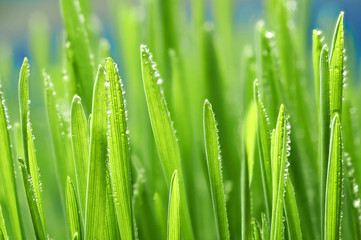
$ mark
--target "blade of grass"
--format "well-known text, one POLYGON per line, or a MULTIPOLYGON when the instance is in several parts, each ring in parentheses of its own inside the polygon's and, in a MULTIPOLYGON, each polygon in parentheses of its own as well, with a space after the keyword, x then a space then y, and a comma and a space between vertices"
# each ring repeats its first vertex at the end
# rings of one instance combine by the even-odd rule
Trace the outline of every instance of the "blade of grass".
POLYGON ((118 225, 116 211, 114 201, 114 197, 112 189, 111 178, 110 174, 109 165, 108 164, 106 179, 106 239, 121 239, 120 236, 119 227, 118 225))
POLYGON ((302 240, 302 235, 300 221, 298 211, 295 194, 293 185, 292 184, 290 177, 288 176, 286 180, 285 186, 284 205, 285 214, 287 221, 287 225, 288 229, 289 237, 290 240, 302 240))
MULTIPOLYGON (((248 240, 251 239, 252 235, 251 216, 251 199, 250 192, 249 175, 248 170, 249 172, 247 157, 245 149, 245 139, 243 139, 242 148, 243 146, 243 159, 241 159, 241 180, 240 178, 241 184, 241 193, 240 191, 241 197, 241 233, 242 239, 248 240)), ((243 138, 245 138, 244 135, 243 138)), ((243 129, 245 128, 244 126, 243 129)))
POLYGON ((342 97, 344 74, 344 40, 343 21, 343 17, 345 13, 341 12, 337 21, 332 41, 330 53, 330 103, 331 117, 333 118, 336 112, 341 115, 342 109, 342 97))
POLYGON ((255 219, 253 219, 252 222, 252 233, 253 231, 252 239, 255 240, 260 240, 262 239, 260 233, 259 227, 255 219))
POLYGON ((316 101, 318 108, 320 108, 320 101, 319 103, 320 95, 320 61, 321 51, 323 47, 324 37, 322 31, 314 29, 313 31, 312 40, 313 53, 312 51, 313 58, 313 62, 314 80, 315 95, 316 101))
POLYGON ((269 234, 269 228, 268 221, 265 214, 263 212, 261 215, 262 225, 262 229, 261 233, 262 235, 262 239, 265 240, 270 239, 269 234))
POLYGON ((162 202, 158 193, 156 192, 153 199, 154 201, 156 215, 158 222, 159 227, 161 234, 162 234, 166 235, 166 225, 167 227, 166 218, 166 213, 164 210, 162 202))
POLYGON ((130 164, 129 155, 128 131, 126 119, 127 119, 127 113, 124 95, 123 84, 119 76, 116 65, 111 58, 107 58, 105 65, 105 71, 106 81, 109 86, 108 94, 109 108, 108 119, 109 123, 108 148, 112 185, 119 226, 122 239, 133 239, 134 237, 133 215, 131 201, 132 197, 130 164))
POLYGON ((3 184, 3 188, 6 193, 5 199, 4 199, 7 204, 7 210, 10 216, 10 221, 12 230, 16 239, 22 239, 22 226, 20 222, 21 217, 19 211, 19 200, 17 196, 17 189, 15 179, 13 162, 12 157, 12 151, 9 132, 11 128, 8 118, 7 109, 5 105, 5 100, 0 86, 0 146, 1 158, 0 163, 1 167, 0 170, 1 182, 7 184, 3 184))
POLYGON ((326 185, 325 208, 325 216, 324 235, 324 239, 327 240, 339 239, 341 235, 341 216, 342 194, 343 169, 342 164, 342 143, 341 126, 339 116, 337 112, 333 119, 332 124, 330 142, 330 146, 328 163, 327 180, 326 185))
POLYGON ((170 179, 175 169, 178 170, 180 184, 181 208, 182 232, 185 238, 190 240, 194 238, 193 233, 186 194, 185 186, 181 169, 181 158, 176 136, 167 106, 161 85, 162 81, 158 72, 155 64, 152 59, 152 55, 149 50, 145 45, 141 45, 141 57, 143 80, 144 88, 147 101, 149 114, 153 132, 159 156, 162 164, 166 179, 170 179))
POLYGON ((77 185, 80 205, 83 216, 84 216, 85 212, 86 193, 87 185, 87 177, 89 162, 89 150, 88 133, 88 129, 87 120, 82 105, 81 100, 79 96, 75 95, 72 102, 71 109, 71 128, 72 144, 73 154, 77 185))
POLYGON ((98 71, 95 82, 94 89, 92 109, 92 117, 90 123, 90 156, 88 172, 87 193, 86 202, 85 229, 85 239, 104 239, 105 233, 105 229, 100 226, 105 226, 105 219, 104 215, 106 208, 106 169, 107 147, 107 95, 105 83, 105 75, 103 67, 99 65, 98 71))
POLYGON ((222 166, 221 160, 219 139, 218 136, 217 124, 215 118, 211 103, 207 100, 205 100, 203 108, 203 122, 205 145, 206 156, 207 160, 208 172, 210 182, 213 204, 214 213, 217 227, 218 239, 229 239, 229 234, 227 214, 226 205, 224 195, 224 190, 222 174, 221 166, 222 166))
POLYGON ((0 205, 0 239, 3 240, 8 239, 7 231, 6 230, 5 223, 2 211, 2 207, 0 205))
POLYGON ((29 97, 29 87, 28 83, 29 71, 29 66, 27 58, 25 58, 22 65, 20 72, 19 79, 19 94, 20 116, 23 144, 25 161, 22 167, 23 172, 24 184, 30 188, 26 190, 29 207, 31 211, 33 221, 39 217, 40 217, 40 222, 38 221, 33 222, 37 237, 41 238, 45 238, 46 232, 44 214, 42 202, 40 177, 36 157, 34 143, 34 138, 32 134, 30 119, 30 113, 29 106, 30 102, 29 97), (32 207, 34 201, 36 204, 36 208, 32 207))
POLYGON ((179 186, 178 175, 177 170, 175 170, 172 177, 170 184, 169 200, 168 215, 167 239, 170 240, 179 240, 180 238, 180 224, 181 226, 180 219, 180 200, 181 202, 180 195, 180 191, 179 186))
POLYGON ((79 204, 76 192, 73 184, 70 178, 71 177, 67 177, 66 192, 66 206, 68 221, 68 225, 71 239, 76 233, 78 237, 78 238, 82 239, 82 232, 81 213, 79 204))

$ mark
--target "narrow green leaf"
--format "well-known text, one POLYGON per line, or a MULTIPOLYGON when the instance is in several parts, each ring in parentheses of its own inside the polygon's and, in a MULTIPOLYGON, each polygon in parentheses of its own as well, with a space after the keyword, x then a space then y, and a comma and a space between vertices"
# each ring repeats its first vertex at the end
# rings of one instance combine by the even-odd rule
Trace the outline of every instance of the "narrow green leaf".
POLYGON ((28 83, 29 71, 29 66, 27 58, 25 58, 20 71, 19 80, 19 93, 20 115, 20 120, 21 124, 24 154, 25 161, 24 162, 23 171, 25 171, 25 175, 23 172, 24 183, 30 181, 29 188, 26 192, 30 209, 35 209, 30 206, 33 205, 32 201, 36 202, 38 214, 35 210, 32 213, 33 220, 38 217, 34 215, 40 214, 41 222, 33 222, 38 237, 45 237, 46 230, 45 225, 44 213, 42 203, 41 190, 41 186, 39 176, 39 172, 36 157, 34 143, 34 138, 32 134, 30 119, 30 113, 29 106, 30 102, 29 97, 29 87, 28 83), (43 226, 35 226, 40 223, 43 226), (41 232, 37 232, 38 229, 41 232))
POLYGON ((319 109, 320 107, 320 101, 319 103, 320 95, 320 61, 321 51, 323 46, 324 38, 322 31, 314 29, 313 31, 312 40, 312 47, 313 52, 312 53, 313 57, 313 61, 314 81, 315 92, 316 102, 319 109))
POLYGON ((83 214, 85 214, 85 209, 87 182, 87 177, 89 162, 89 151, 88 132, 88 128, 87 121, 82 105, 80 97, 75 95, 72 102, 71 109, 71 128, 72 144, 73 154, 77 185, 81 209, 83 214))
POLYGON ((220 147, 218 135, 217 125, 213 111, 212 106, 208 100, 205 100, 203 108, 203 123, 205 144, 205 148, 207 160, 208 172, 210 183, 213 203, 213 207, 216 221, 218 236, 219 239, 229 239, 229 234, 227 214, 224 193, 223 181, 222 177, 220 147))
POLYGON ((261 215, 262 225, 262 229, 261 233, 262 235, 262 239, 265 240, 270 239, 269 234, 269 225, 265 214, 263 212, 261 215))
POLYGON ((281 105, 277 121, 276 129, 272 138, 271 145, 273 153, 271 158, 272 170, 272 187, 273 191, 272 204, 271 239, 274 240, 283 239, 283 213, 284 199, 285 177, 286 168, 287 162, 289 142, 289 135, 290 126, 288 120, 289 116, 286 112, 284 105, 281 105))
POLYGON ((66 208, 68 220, 68 224, 70 235, 70 237, 75 236, 73 235, 77 233, 77 234, 81 240, 82 238, 82 229, 80 209, 76 192, 73 184, 70 178, 71 177, 67 177, 66 192, 66 208))
POLYGON ((331 46, 330 57, 330 105, 331 115, 332 119, 336 112, 341 114, 342 110, 342 97, 344 74, 344 40, 343 21, 343 17, 345 13, 341 12, 337 21, 335 29, 331 46))
POLYGON ((85 234, 85 239, 104 239, 105 233, 103 226, 105 226, 105 218, 104 214, 106 209, 106 170, 107 148, 107 95, 105 83, 105 75, 104 70, 100 64, 98 70, 95 82, 94 89, 92 109, 92 117, 90 123, 90 159, 89 164, 87 189, 86 208, 85 223, 86 227, 85 234))
POLYGON ((160 198, 159 194, 157 192, 154 194, 153 201, 154 199, 155 210, 158 222, 159 228, 161 233, 165 235, 166 233, 166 213, 164 210, 163 205, 160 198))
POLYGON ((119 76, 116 65, 111 58, 107 58, 105 65, 105 71, 106 81, 109 86, 108 94, 109 108, 108 118, 109 124, 108 146, 109 150, 109 159, 113 191, 119 226, 122 239, 130 239, 134 238, 133 215, 131 201, 132 197, 130 164, 129 153, 128 132, 126 118, 127 120, 127 113, 125 103, 123 85, 119 76))
POLYGON ((286 180, 285 186, 284 205, 285 215, 286 215, 288 231, 290 240, 302 240, 302 235, 300 221, 298 211, 295 194, 293 185, 292 184, 290 177, 288 176, 286 180))
POLYGON ((116 211, 114 201, 114 197, 111 182, 111 178, 109 168, 109 164, 108 166, 106 176, 106 212, 105 216, 106 220, 106 239, 121 239, 120 237, 119 228, 118 224, 116 211))
POLYGON ((253 238, 251 239, 257 240, 261 240, 261 236, 260 232, 259 227, 255 219, 253 219, 251 225, 252 223, 252 228, 253 236, 252 234, 253 238))
POLYGON ((3 240, 8 239, 7 231, 6 230, 5 223, 2 211, 2 207, 0 205, 0 239, 3 240))
POLYGON ((169 197, 168 214, 168 226, 167 239, 170 240, 179 240, 180 238, 180 207, 180 193, 177 170, 175 170, 171 180, 170 187, 169 197))
POLYGON ((343 169, 342 162, 342 144, 341 125, 338 113, 336 113, 333 119, 332 124, 330 142, 330 146, 328 163, 327 180, 326 185, 325 208, 325 216, 324 235, 324 239, 331 240, 340 238, 341 230, 341 216, 342 194, 343 169))
MULTIPOLYGON (((241 229, 242 239, 248 240, 252 238, 251 213, 251 198, 250 193, 251 195, 250 189, 248 168, 248 164, 246 152, 243 149, 243 159, 241 159, 241 194, 241 229)), ((244 149, 245 147, 245 143, 242 143, 243 147, 244 149)), ((243 142, 246 140, 244 138, 243 142)))
POLYGON ((152 59, 152 55, 149 50, 145 45, 141 45, 141 57, 143 82, 153 133, 159 156, 162 164, 166 179, 170 179, 175 169, 177 169, 179 175, 181 198, 181 209, 182 233, 186 239, 190 240, 194 238, 193 233, 189 211, 182 171, 181 170, 181 160, 179 148, 170 116, 166 103, 162 88, 162 80, 155 64, 152 59))
MULTIPOLYGON (((12 157, 12 151, 10 139, 9 129, 11 129, 11 126, 9 122, 7 113, 7 109, 5 105, 5 101, 0 85, 0 150, 1 155, 0 162, 1 167, 0 172, 1 182, 7 184, 3 184, 3 188, 6 193, 5 198, 7 205, 7 210, 10 216, 11 226, 15 235, 14 235, 16 239, 22 239, 22 226, 20 222, 21 217, 19 211, 19 201, 17 195, 17 191, 15 179, 13 162, 12 157)), ((3 231, 3 233, 7 233, 3 231)))

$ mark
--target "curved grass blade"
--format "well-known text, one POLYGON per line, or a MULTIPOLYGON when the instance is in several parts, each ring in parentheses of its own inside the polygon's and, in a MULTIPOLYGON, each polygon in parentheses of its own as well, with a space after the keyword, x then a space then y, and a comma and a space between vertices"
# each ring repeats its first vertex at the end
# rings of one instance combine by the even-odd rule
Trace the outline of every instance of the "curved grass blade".
POLYGON ((87 120, 82 105, 81 100, 79 96, 75 95, 72 102, 71 109, 71 127, 72 145, 77 185, 81 209, 83 214, 85 214, 86 191, 87 187, 87 177, 89 162, 89 150, 88 133, 88 129, 87 120))
POLYGON ((75 235, 76 233, 78 236, 78 238, 82 239, 82 227, 81 220, 80 207, 78 201, 76 192, 73 184, 70 178, 71 177, 67 177, 66 192, 66 207, 68 220, 68 224, 70 235, 71 237, 75 235))
POLYGON ((2 208, 0 205, 0 239, 3 240, 8 239, 7 231, 6 230, 4 218, 3 217, 2 208))
POLYGON ((223 180, 222 177, 220 148, 218 134, 217 125, 213 111, 212 106, 208 100, 205 100, 203 108, 203 123, 205 144, 205 148, 207 160, 208 171, 211 189, 213 204, 213 206, 219 239, 229 239, 229 234, 227 214, 224 192, 223 180))
POLYGON ((273 190, 272 207, 271 237, 270 239, 275 240, 282 239, 283 235, 283 213, 284 199, 285 177, 286 167, 287 163, 289 138, 288 133, 290 126, 288 120, 289 116, 286 112, 284 105, 281 105, 277 121, 276 130, 273 131, 271 146, 273 151, 271 159, 272 169, 272 186, 273 190))
POLYGON ((344 74, 344 42, 343 19, 345 13, 341 12, 337 21, 335 29, 331 46, 330 55, 330 104, 331 116, 333 119, 335 112, 341 114, 342 110, 342 97, 344 74))
POLYGON ((132 191, 130 165, 129 153, 128 132, 126 118, 127 120, 127 113, 125 103, 123 85, 119 76, 116 65, 111 58, 106 58, 105 71, 106 81, 109 86, 108 94, 109 108, 108 119, 109 123, 108 146, 109 159, 111 175, 111 179, 119 227, 122 239, 130 239, 134 238, 133 214, 131 201, 132 199, 132 191))
MULTIPOLYGON (((7 109, 5 105, 5 100, 0 86, 0 144, 0 151, 1 155, 0 162, 1 167, 0 170, 1 182, 7 184, 3 184, 3 188, 6 193, 5 200, 7 204, 7 210, 10 216, 10 222, 16 239, 22 239, 22 226, 20 222, 21 217, 19 211, 19 201, 17 195, 17 191, 15 179, 13 162, 12 157, 12 151, 9 133, 11 126, 8 120, 7 109)), ((2 232, 6 235, 6 232, 2 232)))
POLYGON ((286 215, 288 231, 290 240, 302 240, 302 235, 300 221, 298 211, 295 194, 293 184, 292 186, 291 178, 287 177, 285 185, 284 205, 285 215, 286 215))
POLYGON ((179 179, 181 202, 181 209, 182 233, 186 239, 192 240, 194 238, 189 211, 187 200, 183 175, 181 169, 181 160, 179 148, 172 122, 170 118, 162 88, 161 89, 162 80, 152 59, 152 55, 149 50, 145 45, 141 45, 141 57, 143 82, 153 133, 158 152, 163 168, 167 181, 171 178, 172 174, 177 168, 180 180, 179 179))
POLYGON ((105 219, 104 215, 106 208, 106 170, 107 148, 107 96, 104 71, 103 67, 99 65, 97 76, 95 81, 92 108, 92 117, 90 123, 90 158, 88 172, 87 195, 86 202, 85 229, 85 239, 104 239, 105 235, 105 229, 100 226, 105 226, 105 219))
POLYGON ((41 187, 38 168, 36 158, 35 150, 30 120, 30 113, 29 106, 30 102, 29 97, 29 88, 28 84, 29 70, 29 66, 27 58, 25 58, 22 65, 20 72, 19 81, 19 94, 20 114, 20 118, 22 134, 25 161, 22 167, 23 172, 24 184, 29 187, 26 192, 29 206, 31 211, 33 221, 38 218, 38 213, 40 218, 41 222, 33 222, 36 233, 39 238, 44 237, 45 239, 46 232, 44 215, 41 192, 41 187), (33 203, 35 200, 37 208, 31 207, 33 203), (36 226, 37 224, 41 224, 41 226, 36 226))
POLYGON ((180 197, 180 193, 177 170, 175 170, 172 177, 170 184, 169 200, 168 213, 168 226, 167 239, 170 240, 180 240, 180 201, 181 201, 180 197))
POLYGON ((324 239, 331 240, 340 238, 341 230, 341 216, 342 194, 343 169, 342 164, 342 145, 341 126, 339 116, 337 112, 333 118, 332 125, 330 141, 330 147, 328 163, 327 180, 326 185, 325 208, 325 216, 324 235, 324 239))

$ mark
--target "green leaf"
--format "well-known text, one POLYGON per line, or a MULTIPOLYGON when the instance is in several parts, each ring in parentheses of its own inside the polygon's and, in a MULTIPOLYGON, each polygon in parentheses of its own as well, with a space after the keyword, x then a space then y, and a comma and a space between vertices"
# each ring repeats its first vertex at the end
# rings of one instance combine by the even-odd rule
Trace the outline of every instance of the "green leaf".
POLYGON ((7 233, 6 229, 3 215, 2 211, 2 207, 0 205, 0 239, 3 240, 8 239, 7 233))
POLYGON ((265 214, 262 212, 261 216, 262 224, 262 232, 261 230, 262 239, 265 240, 270 239, 269 236, 269 225, 265 214))
POLYGON ((105 83, 105 75, 104 70, 100 64, 95 82, 92 109, 92 116, 90 124, 90 158, 88 176, 85 222, 86 228, 85 239, 104 239, 105 233, 105 229, 100 226, 105 226, 105 222, 106 198, 106 170, 107 148, 107 95, 105 83))
POLYGON ((44 214, 42 203, 41 188, 37 163, 34 144, 34 138, 32 134, 30 119, 30 113, 29 106, 30 102, 29 97, 29 87, 28 83, 29 71, 29 66, 27 58, 25 58, 22 65, 20 72, 19 79, 19 94, 20 114, 20 118, 24 151, 24 156, 25 160, 22 168, 23 172, 24 184, 29 188, 26 192, 29 206, 31 211, 34 227, 37 237, 41 238, 45 238, 46 232, 44 214), (32 206, 34 200, 36 203, 36 209, 32 206), (36 221, 38 217, 40 217, 40 222, 36 221), (38 226, 39 223, 42 226, 38 226))
POLYGON ((335 29, 331 46, 330 57, 330 103, 331 117, 333 118, 335 113, 341 114, 342 110, 342 96, 344 76, 344 40, 343 21, 343 17, 345 13, 341 12, 337 21, 335 29))
POLYGON ((208 100, 205 100, 203 108, 203 123, 205 144, 205 148, 207 160, 208 172, 210 183, 213 203, 213 207, 217 226, 218 238, 221 239, 229 239, 229 234, 227 214, 224 193, 223 181, 222 177, 220 147, 218 136, 217 124, 215 118, 212 108, 212 106, 208 100))
POLYGON ((288 176, 286 180, 285 186, 284 205, 285 215, 286 215, 288 231, 290 240, 302 240, 302 235, 299 216, 298 211, 295 194, 293 185, 292 184, 290 177, 288 176))
POLYGON ((180 180, 181 209, 182 233, 186 239, 190 240, 194 238, 188 206, 183 175, 181 169, 181 160, 179 148, 172 123, 163 92, 162 86, 162 80, 155 64, 152 59, 152 55, 149 50, 145 45, 141 45, 141 57, 143 82, 148 108, 153 133, 159 156, 162 164, 166 179, 170 179, 174 171, 177 168, 180 180))
MULTIPOLYGON (((248 164, 246 152, 243 149, 243 158, 241 164, 241 218, 241 229, 242 239, 248 240, 251 239, 252 235, 251 216, 251 194, 249 181, 248 164)), ((242 143, 243 147, 244 149, 245 147, 245 143, 242 143)), ((244 138, 243 142, 246 140, 244 138)))
POLYGON ((312 49, 313 61, 314 81, 315 92, 316 102, 319 109, 320 107, 320 101, 319 103, 320 95, 320 61, 321 51, 323 47, 324 37, 322 31, 314 29, 313 31, 312 40, 312 49))
POLYGON ((180 193, 177 170, 175 170, 171 180, 170 187, 169 197, 168 214, 168 226, 167 239, 170 240, 179 240, 180 238, 180 201, 181 201, 180 197, 180 193))
POLYGON ((159 228, 161 233, 165 235, 166 233, 166 214, 164 210, 162 202, 158 193, 156 192, 154 195, 153 199, 154 201, 156 215, 158 222, 159 228))
POLYGON ((77 184, 78 191, 81 209, 83 214, 85 213, 86 195, 87 184, 87 180, 89 161, 89 151, 88 132, 88 128, 87 121, 82 105, 81 100, 79 96, 75 95, 72 102, 71 109, 71 127, 72 145, 77 184))
POLYGON ((68 47, 72 53, 71 63, 74 76, 76 83, 78 94, 83 98, 87 112, 91 110, 92 91, 91 87, 93 82, 95 69, 94 58, 89 41, 89 34, 86 27, 84 14, 80 6, 80 0, 61 0, 62 13, 67 36, 67 43, 68 47))
POLYGON ((109 168, 109 164, 107 170, 106 175, 106 213, 106 239, 121 239, 120 236, 119 228, 118 224, 116 211, 114 202, 114 198, 112 189, 110 173, 109 168))
POLYGON ((261 240, 261 237, 259 227, 255 219, 253 219, 251 225, 252 223, 252 228, 253 236, 252 234, 253 238, 251 239, 257 240, 261 240))
POLYGON ((327 180, 326 185, 325 208, 325 216, 324 235, 324 239, 331 240, 340 238, 341 230, 341 222, 342 188, 343 175, 342 158, 342 144, 341 125, 339 116, 337 112, 333 118, 331 131, 329 156, 328 163, 327 180))
POLYGON ((127 120, 127 112, 125 107, 125 103, 123 85, 117 71, 117 67, 111 58, 107 58, 105 65, 105 71, 106 81, 109 86, 108 94, 109 108, 108 118, 109 124, 108 146, 109 150, 109 159, 113 191, 119 226, 122 239, 130 239, 134 238, 133 215, 131 202, 132 196, 132 191, 130 165, 129 153, 128 132, 126 118, 127 120))
MULTIPOLYGON (((11 126, 9 122, 7 113, 7 109, 5 105, 5 101, 0 85, 0 150, 1 154, 0 163, 1 167, 0 170, 0 174, 1 182, 7 184, 3 184, 3 188, 6 193, 4 200, 7 204, 7 210, 10 216, 11 226, 15 234, 15 239, 22 239, 22 226, 20 222, 21 217, 19 211, 19 201, 17 197, 17 189, 15 179, 13 162, 12 155, 12 151, 9 133, 9 129, 11 129, 11 126)), ((7 233, 3 231, 3 233, 7 233)))
POLYGON ((76 192, 73 184, 70 178, 71 177, 67 177, 66 192, 66 208, 68 220, 68 225, 71 238, 76 232, 78 236, 81 240, 82 238, 82 227, 81 220, 80 207, 78 201, 76 192))
POLYGON ((288 120, 289 116, 286 111, 284 105, 281 105, 277 121, 276 129, 273 131, 271 144, 272 150, 271 164, 272 166, 272 188, 273 190, 272 205, 271 240, 283 239, 283 212, 284 200, 285 178, 287 159, 289 152, 289 135, 290 126, 288 120))

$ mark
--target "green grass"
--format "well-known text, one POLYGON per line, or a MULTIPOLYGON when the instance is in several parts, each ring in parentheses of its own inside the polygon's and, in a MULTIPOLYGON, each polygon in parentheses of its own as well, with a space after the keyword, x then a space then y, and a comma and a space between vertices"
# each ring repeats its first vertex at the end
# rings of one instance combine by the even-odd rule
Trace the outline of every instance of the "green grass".
POLYGON ((303 1, 294 13, 285 0, 268 0, 265 5, 265 19, 252 26, 235 24, 231 3, 217 0, 209 4, 204 1, 170 1, 148 0, 139 2, 110 0, 110 17, 116 41, 103 39, 103 29, 95 21, 91 3, 84 0, 60 0, 65 32, 56 45, 56 50, 49 52, 49 27, 41 16, 30 21, 31 63, 25 58, 19 71, 18 94, 16 98, 13 64, 7 43, 0 45, 0 70, 2 86, 0 92, 0 183, 0 239, 243 239, 247 240, 310 239, 361 239, 361 197, 359 189, 361 182, 361 118, 358 76, 352 64, 355 54, 351 49, 346 56, 345 48, 349 46, 348 32, 344 30, 344 13, 340 12, 332 38, 328 28, 312 31, 307 28, 310 2, 303 1), (312 47, 306 43, 312 38, 312 47), (207 20, 210 12, 213 20, 207 20))

